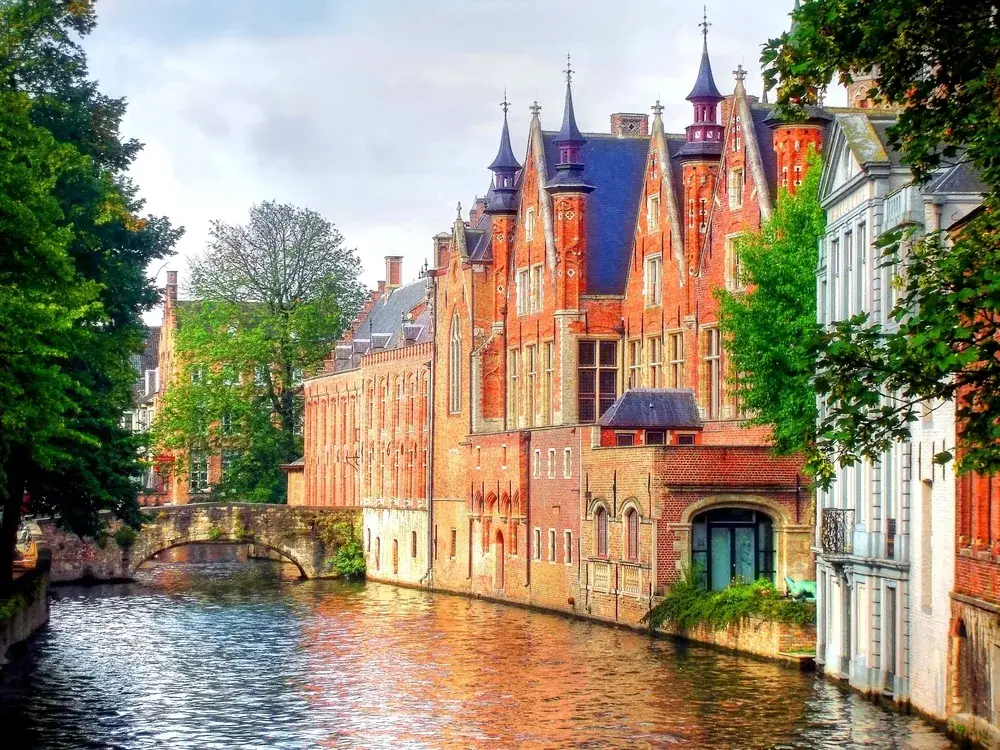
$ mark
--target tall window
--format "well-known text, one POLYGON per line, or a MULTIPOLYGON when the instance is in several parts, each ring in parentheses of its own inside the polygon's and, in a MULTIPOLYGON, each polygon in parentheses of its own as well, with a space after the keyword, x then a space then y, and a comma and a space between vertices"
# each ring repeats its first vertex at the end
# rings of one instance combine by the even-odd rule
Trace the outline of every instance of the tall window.
POLYGON ((725 242, 726 264, 726 288, 733 290, 739 290, 745 287, 743 275, 742 261, 738 244, 738 239, 739 235, 735 234, 727 237, 725 242))
POLYGON ((834 238, 830 240, 830 270, 831 276, 829 293, 830 295, 830 301, 831 321, 840 319, 840 312, 837 307, 840 278, 840 245, 839 238, 834 238))
POLYGON ((640 370, 641 366, 641 341, 640 340, 629 341, 628 388, 638 388, 641 384, 641 374, 640 370))
POLYGON ((449 354, 449 409, 451 413, 461 412, 461 333, 459 319, 457 313, 453 315, 449 354))
POLYGON ((857 262, 858 268, 857 275, 858 283, 857 302, 858 310, 862 312, 867 309, 868 301, 868 284, 866 223, 862 222, 857 225, 857 262))
POLYGON ((528 313, 530 309, 530 282, 528 269, 522 269, 517 271, 516 280, 516 311, 518 315, 523 315, 528 313))
POLYGON ((553 420, 553 407, 552 403, 553 397, 554 361, 554 346, 553 342, 545 342, 543 345, 544 356, 543 363, 544 370, 543 375, 543 389, 542 398, 543 418, 545 424, 551 424, 553 420))
POLYGON ((603 507, 599 507, 595 513, 594 517, 596 541, 596 551, 598 556, 608 556, 608 519, 607 512, 603 507))
POLYGON ((541 537, 541 528, 534 528, 534 542, 533 557, 536 561, 541 559, 541 548, 542 544, 541 537))
POLYGON ((532 474, 534 478, 540 478, 540 449, 535 449, 533 453, 533 457, 532 474))
POLYGON ((854 261, 853 232, 847 231, 844 235, 844 245, 843 249, 844 255, 844 282, 842 285, 842 304, 843 316, 846 318, 851 314, 850 293, 854 275, 854 261))
POLYGON ((669 357, 670 363, 670 378, 669 387, 674 388, 684 388, 684 335, 682 331, 668 334, 669 357))
POLYGON ((209 484, 208 479, 208 456, 204 453, 193 453, 190 457, 189 490, 196 493, 203 492, 208 489, 209 484))
POLYGON ((634 561, 639 560, 639 518, 638 514, 634 508, 630 508, 626 513, 625 518, 625 529, 626 537, 625 541, 626 559, 634 561))
POLYGON ((549 529, 548 535, 549 549, 549 562, 556 562, 556 531, 553 529, 549 529))
POLYGON ((568 480, 572 475, 572 448, 564 448, 563 455, 563 477, 568 480))
POLYGON ((519 388, 519 369, 520 365, 519 350, 513 349, 508 351, 508 391, 507 395, 508 427, 517 427, 519 422, 519 399, 520 395, 519 388))
POLYGON ((647 230, 651 233, 659 230, 660 197, 657 193, 647 197, 647 230))
POLYGON ((707 419, 719 419, 722 393, 721 346, 720 331, 716 328, 707 328, 705 332, 705 374, 707 419))
POLYGON ((239 452, 234 450, 223 450, 221 457, 221 467, 223 478, 227 476, 232 469, 239 456, 239 452))
POLYGON ((550 448, 547 452, 547 478, 551 479, 555 478, 555 474, 556 452, 554 448, 550 448))
POLYGON ((657 306, 661 304, 662 294, 662 258, 660 254, 646 258, 644 265, 644 294, 646 306, 657 306))
POLYGON ((591 422, 596 420, 609 408, 613 405, 617 395, 617 341, 580 341, 578 349, 578 417, 581 422, 591 422))
POLYGON ((536 416, 536 382, 537 360, 537 349, 535 345, 525 347, 526 361, 526 372, 527 378, 525 396, 526 394, 526 418, 527 426, 533 426, 537 423, 536 416))
POLYGON ((529 241, 533 240, 535 231, 535 207, 527 207, 525 215, 525 239, 529 241))
POLYGON ((648 366, 649 370, 649 386, 653 388, 659 388, 663 387, 662 378, 662 357, 663 341, 662 337, 655 336, 649 338, 648 342, 649 360, 648 366))
POLYGON ((744 180, 744 169, 731 169, 728 175, 728 185, 729 207, 733 209, 741 208, 743 204, 744 180))
POLYGON ((572 543, 572 533, 570 530, 564 531, 564 564, 571 564, 573 560, 572 543))
POLYGON ((530 270, 530 312, 537 312, 542 309, 543 295, 543 265, 539 264, 534 266, 530 270))
POLYGON ((411 531, 411 558, 417 558, 417 531, 411 531))

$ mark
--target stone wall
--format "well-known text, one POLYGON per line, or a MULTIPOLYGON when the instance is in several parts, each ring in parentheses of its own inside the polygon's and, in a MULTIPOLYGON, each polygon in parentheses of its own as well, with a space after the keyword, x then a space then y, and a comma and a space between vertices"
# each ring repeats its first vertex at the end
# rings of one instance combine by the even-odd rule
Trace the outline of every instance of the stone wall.
POLYGON ((717 630, 704 625, 700 625, 689 630, 682 630, 665 625, 660 632, 682 638, 772 659, 800 661, 799 656, 815 652, 816 634, 814 625, 799 625, 767 621, 754 618, 750 618, 741 623, 717 630))
MULTIPOLYGON (((11 649, 29 638, 49 621, 49 607, 47 594, 51 556, 48 546, 36 526, 32 531, 37 553, 35 569, 26 573, 15 581, 10 595, 6 600, 16 600, 16 608, 7 618, 0 622, 0 669, 5 664, 11 649)), ((0 598, 0 603, 4 602, 5 598, 0 598)))

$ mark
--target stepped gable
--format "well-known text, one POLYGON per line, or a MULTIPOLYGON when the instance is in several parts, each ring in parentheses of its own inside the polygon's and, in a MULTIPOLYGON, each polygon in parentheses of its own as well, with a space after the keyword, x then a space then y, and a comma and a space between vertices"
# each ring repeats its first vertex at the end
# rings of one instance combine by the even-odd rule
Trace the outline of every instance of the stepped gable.
MULTIPOLYGON (((586 133, 579 160, 585 164, 586 181, 595 188, 587 201, 587 294, 624 294, 640 195, 649 145, 646 138, 621 138, 608 134, 586 133)), ((554 174, 559 163, 558 132, 542 131, 547 174, 554 174)))

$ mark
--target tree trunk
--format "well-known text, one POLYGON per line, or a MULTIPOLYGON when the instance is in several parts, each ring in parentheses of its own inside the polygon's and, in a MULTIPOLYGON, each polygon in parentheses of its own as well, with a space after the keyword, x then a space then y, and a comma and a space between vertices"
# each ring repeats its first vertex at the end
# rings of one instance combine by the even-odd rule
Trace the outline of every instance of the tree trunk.
POLYGON ((8 483, 4 489, 2 521, 0 519, 0 593, 9 589, 13 581, 13 564, 18 532, 20 526, 24 486, 24 477, 20 468, 16 467, 14 461, 9 461, 7 468, 8 483))

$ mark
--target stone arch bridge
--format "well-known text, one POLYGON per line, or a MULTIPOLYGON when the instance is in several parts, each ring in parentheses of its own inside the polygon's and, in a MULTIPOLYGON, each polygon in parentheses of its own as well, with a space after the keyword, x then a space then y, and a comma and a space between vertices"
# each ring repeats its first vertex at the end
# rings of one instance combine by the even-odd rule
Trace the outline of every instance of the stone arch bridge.
POLYGON ((337 574, 331 561, 338 547, 350 533, 360 534, 361 508, 321 508, 268 504, 195 504, 143 508, 146 523, 130 540, 128 532, 117 533, 120 525, 110 523, 108 536, 100 543, 61 531, 52 520, 40 519, 39 526, 52 552, 52 581, 131 579, 140 565, 164 550, 191 544, 233 544, 250 543, 270 551, 298 567, 304 578, 332 577, 337 574))

